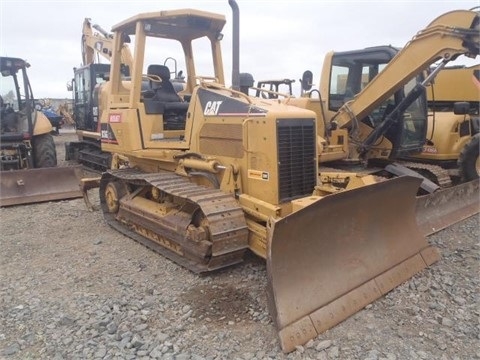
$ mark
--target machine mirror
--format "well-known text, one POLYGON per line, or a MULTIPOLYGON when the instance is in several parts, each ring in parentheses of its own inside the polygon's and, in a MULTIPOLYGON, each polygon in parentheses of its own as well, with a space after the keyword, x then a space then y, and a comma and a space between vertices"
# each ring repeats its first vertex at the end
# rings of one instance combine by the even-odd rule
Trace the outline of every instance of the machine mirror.
POLYGON ((308 70, 303 73, 302 78, 300 81, 301 82, 302 90, 307 91, 308 91, 312 88, 313 80, 313 73, 310 71, 308 70))
POLYGON ((454 114, 459 115, 464 115, 469 113, 470 108, 470 104, 467 102, 455 102, 454 105, 454 114))

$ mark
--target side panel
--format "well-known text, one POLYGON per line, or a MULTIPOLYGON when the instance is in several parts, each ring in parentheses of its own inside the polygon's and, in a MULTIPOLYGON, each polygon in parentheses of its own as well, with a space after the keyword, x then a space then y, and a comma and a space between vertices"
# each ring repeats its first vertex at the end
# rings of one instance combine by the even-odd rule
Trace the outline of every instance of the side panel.
POLYGON ((458 101, 479 102, 479 90, 477 85, 479 80, 480 63, 476 65, 471 67, 453 68, 444 68, 437 76, 433 84, 427 88, 427 95, 428 101, 435 101, 432 105, 438 102, 442 104, 451 103, 458 101))
POLYGON ((460 128, 470 129, 470 115, 456 115, 452 112, 440 112, 436 111, 434 120, 433 114, 429 114, 428 123, 427 138, 429 141, 423 148, 422 152, 410 157, 415 158, 437 160, 457 160, 460 153, 464 146, 471 138, 470 131, 462 137, 460 133, 460 128))
POLYGON ((101 138, 102 150, 111 152, 126 153, 142 149, 143 148, 139 121, 137 111, 133 109, 110 109, 101 115, 105 117, 101 124, 101 138))

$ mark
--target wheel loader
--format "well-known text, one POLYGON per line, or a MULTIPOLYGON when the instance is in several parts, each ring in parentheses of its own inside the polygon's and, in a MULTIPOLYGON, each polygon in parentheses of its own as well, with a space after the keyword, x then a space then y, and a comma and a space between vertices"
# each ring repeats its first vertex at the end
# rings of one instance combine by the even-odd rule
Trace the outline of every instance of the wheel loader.
MULTIPOLYGON (((416 220, 418 202, 416 194, 421 182, 417 177, 405 176, 368 183, 364 180, 361 186, 326 193, 318 175, 318 128, 322 128, 315 111, 280 101, 250 96, 239 90, 239 11, 235 0, 228 0, 233 12, 233 42, 232 87, 225 86, 221 46, 222 32, 226 21, 223 15, 192 9, 172 10, 138 14, 112 27, 113 47, 109 80, 99 86, 98 97, 102 151, 112 153, 112 167, 98 179, 83 179, 82 184, 84 191, 98 184, 101 208, 106 222, 115 229, 194 272, 208 272, 240 263, 247 250, 267 260, 268 290, 269 309, 279 332, 280 345, 286 353, 339 323, 439 259, 438 251, 428 244, 416 220), (186 78, 184 90, 177 91, 170 80, 170 71, 162 60, 173 53, 178 60, 183 55, 186 78), (135 46, 130 78, 122 77, 120 52, 127 37, 133 39, 135 46), (210 66, 205 66, 205 54, 198 55, 198 50, 211 49, 210 66)), ((415 140, 425 135, 426 121, 422 118, 418 122, 419 135, 414 130, 415 140)), ((365 152, 392 153, 392 143, 389 147, 379 149, 368 146, 365 152)), ((469 28, 478 18, 476 13, 466 12, 469 28)), ((337 131, 337 150, 349 149, 342 144, 337 131)), ((342 123, 345 145, 350 138, 342 123)))
POLYGON ((51 133, 53 129, 50 121, 43 112, 35 110, 35 103, 27 74, 28 62, 20 58, 6 57, 0 57, 1 86, 0 103, 0 125, 1 129, 0 142, 0 206, 6 206, 45 201, 75 198, 83 196, 78 185, 79 180, 83 175, 78 167, 58 168, 55 144, 51 133))

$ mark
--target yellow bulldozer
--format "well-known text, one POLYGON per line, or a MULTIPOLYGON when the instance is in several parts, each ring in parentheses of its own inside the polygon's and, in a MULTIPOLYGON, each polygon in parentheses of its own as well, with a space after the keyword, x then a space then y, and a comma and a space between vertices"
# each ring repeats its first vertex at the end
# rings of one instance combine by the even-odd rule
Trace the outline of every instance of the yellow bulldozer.
POLYGON ((0 206, 6 206, 53 200, 68 199, 82 196, 79 186, 79 180, 83 175, 79 167, 57 168, 57 158, 55 145, 52 135, 52 124, 42 111, 37 111, 31 87, 27 73, 29 63, 20 58, 8 57, 0 57, 1 88, 0 101, 0 124, 1 128, 0 141, 0 206))
MULTIPOLYGON (((98 97, 102 151, 112 153, 112 167, 98 179, 84 179, 83 184, 85 190, 98 183, 101 206, 105 220, 115 229, 195 272, 209 272, 241 262, 247 249, 265 259, 267 264, 269 308, 278 330, 282 349, 288 352, 345 319, 439 259, 438 251, 429 245, 416 222, 416 193, 421 181, 415 177, 403 176, 326 195, 318 176, 317 127, 321 126, 314 111, 259 97, 252 97, 239 90, 239 11, 235 0, 228 0, 233 12, 233 46, 232 87, 225 86, 221 46, 222 32, 226 21, 223 15, 192 9, 172 10, 138 14, 113 26, 113 47, 109 79, 99 87, 98 97), (171 73, 162 60, 162 56, 185 60, 179 65, 185 67, 186 81, 184 89, 177 92, 170 80, 171 73), (128 37, 135 43, 130 79, 123 78, 120 51, 128 37), (205 61, 195 62, 194 49, 211 49, 210 66, 204 67, 205 61)), ((477 13, 466 13, 469 19, 468 29, 478 18, 477 13)))

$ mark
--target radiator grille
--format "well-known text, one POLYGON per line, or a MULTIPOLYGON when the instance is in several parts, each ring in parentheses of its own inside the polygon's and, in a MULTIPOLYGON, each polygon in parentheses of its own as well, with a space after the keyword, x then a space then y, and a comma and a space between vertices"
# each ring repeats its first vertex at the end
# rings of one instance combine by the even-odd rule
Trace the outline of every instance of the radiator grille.
POLYGON ((316 171, 316 135, 314 119, 277 119, 278 160, 279 186, 279 201, 280 203, 304 196, 311 195, 315 185, 317 176, 316 171))

